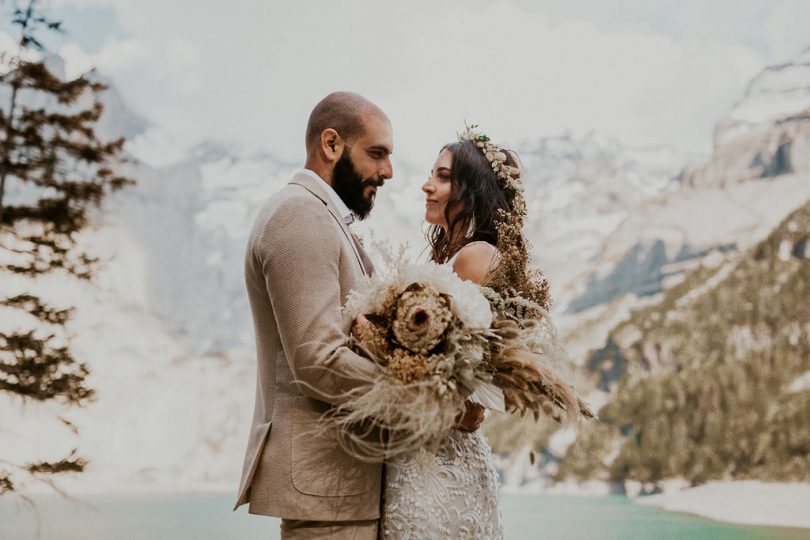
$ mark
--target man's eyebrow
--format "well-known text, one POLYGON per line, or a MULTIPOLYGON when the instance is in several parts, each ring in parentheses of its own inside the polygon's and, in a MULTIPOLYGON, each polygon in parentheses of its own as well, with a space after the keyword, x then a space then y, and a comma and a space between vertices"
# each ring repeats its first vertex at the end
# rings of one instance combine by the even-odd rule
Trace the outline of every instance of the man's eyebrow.
POLYGON ((369 148, 369 151, 375 152, 382 152, 389 155, 393 153, 393 151, 386 146, 384 145, 376 145, 369 148))

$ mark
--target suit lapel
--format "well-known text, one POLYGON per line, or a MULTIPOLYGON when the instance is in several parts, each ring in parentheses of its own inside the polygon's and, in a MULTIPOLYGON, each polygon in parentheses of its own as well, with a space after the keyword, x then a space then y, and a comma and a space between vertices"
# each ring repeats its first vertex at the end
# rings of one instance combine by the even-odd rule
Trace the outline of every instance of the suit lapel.
POLYGON ((317 180, 306 174, 299 173, 294 176, 290 183, 298 185, 304 188, 322 201, 335 219, 346 237, 364 274, 370 276, 370 269, 366 267, 359 251, 358 245, 349 228, 327 194, 317 180))
POLYGON ((368 255, 364 249, 362 242, 361 243, 360 238, 352 233, 352 236, 355 241, 356 247, 362 261, 365 273, 368 276, 372 276, 374 272, 374 266, 368 255))

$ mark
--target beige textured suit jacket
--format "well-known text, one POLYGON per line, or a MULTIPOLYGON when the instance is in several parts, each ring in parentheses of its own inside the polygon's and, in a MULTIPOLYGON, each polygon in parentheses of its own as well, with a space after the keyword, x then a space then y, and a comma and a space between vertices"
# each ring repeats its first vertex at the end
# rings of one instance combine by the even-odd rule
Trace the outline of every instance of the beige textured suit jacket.
POLYGON ((372 376, 378 368, 369 360, 354 353, 346 345, 350 321, 345 320, 340 312, 350 290, 360 287, 365 273, 371 272, 367 258, 318 181, 301 173, 262 206, 250 235, 245 258, 245 278, 255 329, 258 365, 255 410, 235 509, 248 502, 250 513, 306 520, 332 521, 377 519, 379 515, 381 488, 381 465, 357 461, 342 450, 336 437, 316 428, 321 415, 340 400, 339 395, 359 385, 363 375, 372 376))

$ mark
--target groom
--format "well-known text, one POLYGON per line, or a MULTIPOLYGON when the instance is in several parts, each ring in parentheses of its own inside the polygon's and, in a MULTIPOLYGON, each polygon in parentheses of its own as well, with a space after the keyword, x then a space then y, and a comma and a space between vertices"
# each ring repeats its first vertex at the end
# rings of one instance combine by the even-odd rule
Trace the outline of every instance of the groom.
POLYGON ((372 208, 377 190, 393 175, 390 155, 393 150, 391 122, 380 108, 361 96, 350 92, 335 92, 324 98, 313 110, 306 129, 306 167, 262 206, 251 232, 245 258, 245 278, 255 329, 258 365, 254 415, 236 506, 249 503, 249 513, 281 517, 281 536, 285 539, 299 538, 376 539, 380 512, 381 465, 361 462, 343 451, 337 439, 319 431, 318 420, 340 397, 374 375, 378 366, 347 348, 348 323, 342 319, 341 308, 350 290, 361 287, 363 276, 372 274, 372 264, 349 228, 355 218, 364 219, 372 208))

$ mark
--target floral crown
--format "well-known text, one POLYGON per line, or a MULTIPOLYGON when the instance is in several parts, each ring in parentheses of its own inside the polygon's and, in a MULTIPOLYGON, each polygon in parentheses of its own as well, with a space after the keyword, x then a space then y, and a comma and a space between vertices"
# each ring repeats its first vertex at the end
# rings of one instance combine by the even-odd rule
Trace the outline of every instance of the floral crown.
POLYGON ((492 143, 490 138, 486 134, 476 131, 478 124, 465 125, 465 130, 458 135, 459 141, 469 141, 479 148, 490 163, 493 171, 496 175, 502 188, 504 189, 510 199, 514 199, 516 195, 523 192, 523 184, 520 176, 521 172, 519 168, 507 164, 507 151, 492 143))

